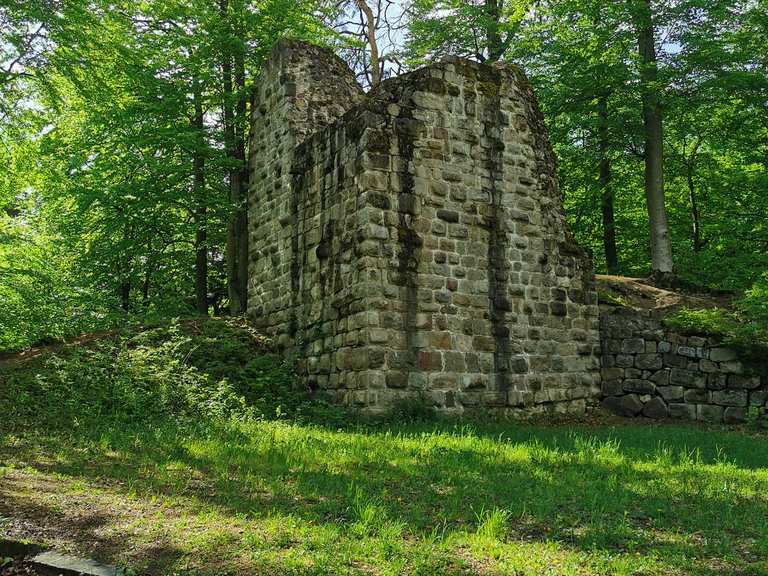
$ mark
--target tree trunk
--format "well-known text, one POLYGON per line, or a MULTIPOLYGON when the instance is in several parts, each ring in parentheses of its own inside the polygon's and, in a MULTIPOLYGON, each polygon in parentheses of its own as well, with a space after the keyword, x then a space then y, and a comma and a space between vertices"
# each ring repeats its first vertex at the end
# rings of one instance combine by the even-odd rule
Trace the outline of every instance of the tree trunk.
MULTIPOLYGON (((248 203, 249 175, 246 158, 246 136, 248 132, 247 101, 245 86, 245 66, 244 59, 245 55, 241 49, 235 53, 235 80, 238 91, 238 97, 236 111, 236 141, 235 145, 236 157, 239 163, 237 171, 237 188, 236 193, 238 209, 236 223, 238 276, 240 293, 240 315, 247 311, 247 297, 249 270, 248 203)), ((238 29, 239 36, 243 38, 244 30, 238 29)))
POLYGON ((356 4, 365 17, 366 23, 366 29, 365 33, 367 41, 369 45, 371 58, 371 86, 375 87, 381 82, 381 66, 378 46, 376 36, 376 21, 372 10, 369 4, 364 0, 356 0, 356 4))
POLYGON ((599 124, 598 128, 599 150, 599 183, 601 192, 602 208, 603 240, 607 271, 611 274, 619 274, 619 268, 616 241, 614 203, 612 183, 611 162, 609 154, 607 96, 601 96, 598 102, 598 112, 599 124))
MULTIPOLYGON (((247 274, 243 275, 243 267, 247 267, 247 262, 242 262, 243 244, 243 229, 248 227, 245 223, 242 178, 243 173, 242 160, 244 156, 244 145, 239 145, 242 139, 238 137, 237 119, 233 103, 234 94, 233 87, 233 53, 227 48, 222 50, 223 117, 226 156, 233 163, 229 171, 229 183, 231 210, 228 226, 226 254, 226 265, 231 315, 241 315, 246 309, 245 295, 247 274)), ((219 5, 222 17, 227 24, 227 33, 234 33, 230 20, 228 0, 220 0, 219 5)), ((244 94, 238 97, 244 101, 244 94)), ((241 101, 238 100, 238 113, 241 101)))
POLYGON ((142 289, 142 306, 145 310, 149 307, 150 301, 149 295, 151 283, 152 269, 152 264, 150 258, 147 262, 142 289))
POLYGON ((122 309, 126 312, 130 310, 130 301, 131 283, 130 278, 122 280, 120 287, 120 297, 121 305, 122 309))
POLYGON ((194 115, 192 123, 197 135, 193 156, 193 195, 196 205, 194 216, 196 227, 195 250, 195 307, 200 314, 208 315, 208 287, 207 283, 208 269, 207 228, 207 208, 205 194, 205 152, 204 119, 201 94, 199 83, 195 80, 193 99, 194 99, 194 115))
POLYGON ((706 243, 702 241, 701 232, 700 211, 699 211, 697 195, 695 187, 694 176, 693 159, 687 163, 686 169, 687 173, 687 179, 692 220, 692 242, 694 251, 699 252, 706 243))
POLYGON ((651 0, 639 0, 637 18, 638 48, 640 60, 640 75, 642 87, 642 94, 645 146, 645 191, 649 220, 652 262, 651 261, 652 274, 657 283, 664 285, 672 281, 674 272, 671 243, 665 201, 663 165, 663 114, 657 91, 658 72, 651 0))
POLYGON ((485 9, 487 21, 486 24, 486 40, 488 48, 488 62, 495 62, 499 60, 503 54, 504 49, 502 39, 499 30, 499 25, 501 14, 500 0, 485 0, 485 9))

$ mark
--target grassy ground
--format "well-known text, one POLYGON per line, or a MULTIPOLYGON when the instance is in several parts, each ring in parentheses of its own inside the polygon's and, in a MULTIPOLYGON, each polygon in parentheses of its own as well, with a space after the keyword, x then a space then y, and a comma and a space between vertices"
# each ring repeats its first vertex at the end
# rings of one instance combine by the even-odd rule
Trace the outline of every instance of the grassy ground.
MULTIPOLYGON (((768 443, 765 436, 746 431, 667 426, 573 424, 554 427, 503 423, 315 424, 302 420, 270 421, 236 413, 191 417, 116 418, 112 412, 93 419, 64 404, 54 427, 46 427, 46 411, 38 418, 22 407, 36 398, 35 381, 45 390, 73 379, 52 379, 50 364, 0 371, 6 385, 0 392, 0 412, 12 416, 0 422, 0 533, 34 539, 127 566, 140 574, 351 574, 678 575, 768 574, 768 443), (18 371, 38 374, 35 379, 12 377, 18 371)), ((135 343, 127 348, 146 360, 146 351, 135 343)), ((119 374, 132 370, 130 361, 122 359, 119 374)), ((76 360, 54 362, 60 372, 76 360)))

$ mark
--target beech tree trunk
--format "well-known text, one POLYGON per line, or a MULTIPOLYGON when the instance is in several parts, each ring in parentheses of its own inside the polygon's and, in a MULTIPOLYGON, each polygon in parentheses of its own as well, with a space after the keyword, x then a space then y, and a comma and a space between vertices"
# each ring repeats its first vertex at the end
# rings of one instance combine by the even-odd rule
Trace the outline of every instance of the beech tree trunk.
POLYGON ((195 248, 195 309, 201 314, 208 315, 208 285, 207 281, 208 273, 207 226, 207 209, 205 193, 204 118, 203 113, 202 98, 198 84, 195 80, 194 93, 194 107, 193 128, 197 131, 198 138, 193 155, 193 195, 196 203, 196 207, 194 215, 196 227, 195 248))
MULTIPOLYGON (((247 268, 247 223, 245 211, 245 197, 243 181, 244 141, 242 137, 242 128, 238 129, 238 123, 243 120, 245 112, 245 97, 242 89, 241 80, 244 85, 244 70, 243 55, 235 56, 227 49, 223 49, 222 54, 223 115, 226 156, 233 163, 229 171, 229 181, 230 201, 232 208, 228 224, 226 255, 226 263, 228 286, 228 294, 230 302, 230 315, 241 315, 246 311, 247 268), (235 61, 238 84, 241 88, 236 107, 234 103, 235 97, 233 83, 233 61, 235 61), (246 255, 245 262, 242 254, 246 255)), ((230 21, 228 0, 220 0, 219 5, 222 17, 227 24, 228 33, 235 34, 230 21)))
POLYGON ((611 162, 609 154, 607 96, 601 96, 598 102, 598 114, 599 124, 598 129, 599 151, 599 183, 601 194, 603 233, 603 240, 607 271, 611 274, 619 274, 619 267, 616 242, 615 224, 614 201, 612 183, 611 162))
POLYGON ((701 231, 700 210, 699 212, 698 201, 694 179, 694 173, 693 162, 687 163, 687 179, 692 220, 692 242, 694 251, 698 252, 702 249, 706 242, 702 241, 701 231))
POLYGON ((665 201, 663 162, 663 114, 657 91, 658 72, 651 0, 639 0, 637 4, 637 16, 638 49, 640 60, 640 75, 642 86, 642 95, 645 147, 645 191, 649 220, 652 260, 651 265, 653 278, 661 285, 669 284, 672 280, 674 273, 671 243, 665 201))

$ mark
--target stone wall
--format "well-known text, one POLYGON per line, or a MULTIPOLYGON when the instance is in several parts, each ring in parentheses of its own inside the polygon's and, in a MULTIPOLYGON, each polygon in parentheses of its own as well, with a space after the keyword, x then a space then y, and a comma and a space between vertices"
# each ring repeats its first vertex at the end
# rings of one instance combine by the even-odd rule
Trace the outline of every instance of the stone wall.
POLYGON ((555 176, 555 162, 534 95, 522 72, 511 66, 487 66, 455 58, 385 82, 365 96, 343 64, 330 53, 303 43, 281 42, 262 78, 254 106, 249 207, 251 255, 249 314, 258 327, 300 358, 299 368, 310 387, 325 390, 336 399, 371 412, 386 410, 401 399, 422 398, 444 411, 461 412, 469 407, 498 412, 583 411, 588 401, 599 396, 599 357, 598 312, 590 260, 568 232, 555 176))
POLYGON ((619 308, 613 309, 607 308, 601 311, 601 328, 603 360, 602 378, 603 406, 622 416, 640 416, 704 421, 715 423, 735 423, 744 421, 751 406, 760 414, 765 414, 768 397, 768 360, 762 361, 748 357, 712 338, 680 335, 664 328, 659 316, 653 312, 619 308))

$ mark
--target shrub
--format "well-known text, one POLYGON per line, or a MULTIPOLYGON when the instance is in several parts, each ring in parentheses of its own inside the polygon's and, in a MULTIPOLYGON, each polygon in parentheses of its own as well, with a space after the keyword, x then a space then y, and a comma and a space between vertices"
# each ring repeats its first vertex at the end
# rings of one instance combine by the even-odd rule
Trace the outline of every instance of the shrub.
POLYGON ((342 410, 301 388, 290 363, 270 351, 268 341, 257 334, 242 320, 198 320, 172 322, 133 334, 122 334, 46 357, 31 364, 0 369, 0 377, 6 384, 0 391, 0 412, 10 416, 7 420, 25 426, 44 421, 48 427, 72 427, 97 420, 140 421, 167 419, 190 422, 221 417, 322 419, 336 424, 346 418, 342 410))

